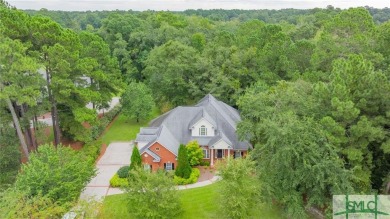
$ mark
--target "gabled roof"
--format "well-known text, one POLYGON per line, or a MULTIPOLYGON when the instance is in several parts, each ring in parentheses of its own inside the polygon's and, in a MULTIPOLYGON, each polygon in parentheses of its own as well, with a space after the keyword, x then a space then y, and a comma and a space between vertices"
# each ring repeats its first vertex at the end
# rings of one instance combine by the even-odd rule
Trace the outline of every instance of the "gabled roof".
POLYGON ((160 162, 161 158, 156 154, 150 150, 148 149, 145 150, 145 151, 140 154, 145 153, 147 153, 153 157, 153 162, 160 162))
POLYGON ((147 139, 152 139, 145 147, 139 150, 145 150, 155 142, 159 142, 161 144, 177 156, 178 154, 178 149, 180 144, 186 144, 192 140, 197 140, 200 145, 208 145, 210 146, 222 139, 223 140, 235 149, 241 150, 245 150, 252 146, 246 141, 240 141, 237 136, 236 131, 237 123, 241 121, 239 113, 236 109, 218 100, 209 93, 194 106, 179 106, 151 121, 150 127, 141 129, 136 141, 141 141, 147 139), (211 137, 203 136, 192 136, 190 128, 203 118, 212 124, 216 131, 216 136, 211 137))
POLYGON ((189 129, 193 129, 191 128, 203 118, 211 124, 215 129, 217 128, 217 124, 216 123, 208 113, 203 109, 191 120, 191 122, 189 124, 189 129))
POLYGON ((213 145, 221 140, 225 141, 228 145, 233 146, 232 142, 222 133, 219 135, 214 136, 214 138, 209 142, 209 146, 213 146, 213 145))

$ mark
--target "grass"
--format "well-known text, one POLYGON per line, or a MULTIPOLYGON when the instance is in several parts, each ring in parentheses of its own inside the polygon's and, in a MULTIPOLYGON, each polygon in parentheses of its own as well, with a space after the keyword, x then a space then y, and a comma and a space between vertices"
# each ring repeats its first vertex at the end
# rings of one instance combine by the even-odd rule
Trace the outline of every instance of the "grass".
MULTIPOLYGON (((137 134, 139 131, 140 127, 144 127, 148 125, 149 120, 141 121, 138 124, 135 119, 129 119, 124 116, 125 115, 119 114, 117 118, 109 129, 103 134, 101 138, 102 142, 108 145, 110 143, 116 141, 129 141, 135 139, 137 134)), ((159 115, 159 111, 156 107, 151 114, 150 118, 148 119, 153 119, 159 115)))
MULTIPOLYGON (((218 188, 219 184, 217 183, 203 187, 179 191, 183 210, 182 214, 177 219, 187 219, 210 218, 223 218, 218 212, 218 208, 219 204, 216 200, 218 193, 218 188)), ((126 202, 126 194, 120 194, 106 197, 98 218, 133 218, 127 209, 126 202)), ((274 219, 285 218, 282 213, 282 212, 273 207, 269 207, 261 204, 253 209, 253 215, 251 218, 261 219, 259 218, 274 219)))

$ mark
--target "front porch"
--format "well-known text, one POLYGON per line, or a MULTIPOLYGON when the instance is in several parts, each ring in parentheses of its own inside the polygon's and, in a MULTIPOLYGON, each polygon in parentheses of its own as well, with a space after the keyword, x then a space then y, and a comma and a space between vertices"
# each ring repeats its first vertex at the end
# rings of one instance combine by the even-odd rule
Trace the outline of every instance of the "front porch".
POLYGON ((205 161, 209 161, 210 162, 210 166, 214 166, 215 164, 218 160, 233 159, 241 157, 245 157, 247 153, 247 151, 241 150, 236 150, 228 148, 226 149, 210 148, 210 149, 207 147, 202 147, 203 149, 204 156, 203 160, 205 161))

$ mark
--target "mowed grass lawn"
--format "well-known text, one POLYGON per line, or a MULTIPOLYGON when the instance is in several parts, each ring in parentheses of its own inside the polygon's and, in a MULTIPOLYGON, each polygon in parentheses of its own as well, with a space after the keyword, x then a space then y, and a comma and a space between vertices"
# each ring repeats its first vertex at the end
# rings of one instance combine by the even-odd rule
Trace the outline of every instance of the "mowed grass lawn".
POLYGON ((138 124, 135 119, 130 119, 126 118, 123 114, 120 113, 117 118, 113 123, 112 125, 101 137, 102 142, 108 145, 109 143, 117 141, 129 141, 135 139, 137 134, 139 131, 140 127, 144 127, 147 126, 150 120, 155 118, 156 117, 160 114, 158 109, 156 107, 152 112, 150 117, 148 120, 140 121, 138 124))
MULTIPOLYGON (((218 209, 219 204, 217 200, 219 182, 211 185, 203 187, 179 191, 183 212, 177 219, 194 219, 207 218, 205 219, 214 218, 224 218, 219 214, 218 209)), ((98 218, 133 218, 128 211, 126 204, 126 194, 121 194, 119 195, 107 196, 104 201, 103 205, 98 218)), ((282 213, 275 208, 272 208, 260 205, 253 209, 253 216, 250 218, 258 219, 262 218, 267 219, 276 219, 285 218, 282 213)), ((227 211, 230 209, 224 209, 227 211)))

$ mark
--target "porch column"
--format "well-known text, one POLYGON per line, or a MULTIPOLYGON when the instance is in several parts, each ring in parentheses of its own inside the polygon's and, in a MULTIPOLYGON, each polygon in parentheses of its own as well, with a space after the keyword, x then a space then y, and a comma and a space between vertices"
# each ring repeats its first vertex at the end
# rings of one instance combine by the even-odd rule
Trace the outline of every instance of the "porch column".
POLYGON ((210 149, 211 151, 211 164, 209 165, 213 166, 214 164, 214 154, 213 153, 214 149, 210 149))
POLYGON ((228 159, 230 159, 230 148, 228 148, 228 159))

